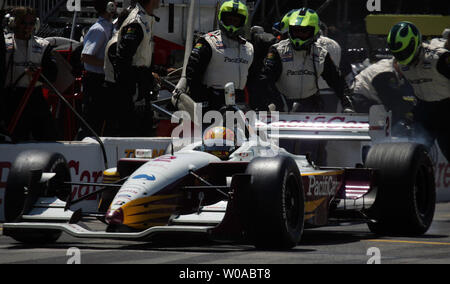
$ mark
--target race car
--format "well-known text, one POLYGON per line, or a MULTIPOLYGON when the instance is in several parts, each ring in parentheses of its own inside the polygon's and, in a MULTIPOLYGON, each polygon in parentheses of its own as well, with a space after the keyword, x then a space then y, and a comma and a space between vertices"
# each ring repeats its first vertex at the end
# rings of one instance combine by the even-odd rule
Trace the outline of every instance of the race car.
MULTIPOLYGON (((298 244, 305 228, 323 226, 344 222, 367 222, 370 231, 379 234, 419 235, 425 233, 432 223, 436 197, 433 168, 425 148, 419 144, 404 142, 373 143, 364 157, 364 163, 351 167, 319 167, 306 155, 294 155, 269 140, 264 143, 250 139, 238 142, 236 130, 217 125, 207 129, 201 139, 176 151, 172 143, 165 155, 152 159, 146 157, 146 150, 136 151, 137 158, 120 159, 115 168, 104 170, 102 183, 72 183, 65 158, 61 154, 32 151, 21 153, 11 168, 7 183, 4 203, 6 221, 3 225, 3 234, 25 243, 55 242, 63 232, 75 237, 135 240, 150 240, 159 234, 192 232, 205 234, 214 240, 244 240, 262 249, 290 249, 298 244), (71 186, 94 185, 101 188, 79 200, 71 196, 71 186), (93 231, 82 221, 87 217, 96 217, 106 223, 105 231, 93 231), (83 209, 82 201, 95 195, 99 197, 99 212, 89 212, 83 209)), ((375 137, 374 132, 389 135, 389 116, 374 118, 356 114, 325 115, 301 114, 309 120, 291 114, 291 120, 258 121, 257 130, 275 129, 279 130, 267 136, 287 139, 366 140, 375 137)))

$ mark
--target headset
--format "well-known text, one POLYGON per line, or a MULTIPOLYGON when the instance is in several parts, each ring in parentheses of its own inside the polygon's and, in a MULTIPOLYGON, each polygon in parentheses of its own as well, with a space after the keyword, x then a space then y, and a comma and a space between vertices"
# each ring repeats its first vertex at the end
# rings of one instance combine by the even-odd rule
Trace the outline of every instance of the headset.
MULTIPOLYGON (((5 15, 4 20, 5 22, 6 20, 6 26, 7 26, 9 31, 11 32, 15 29, 17 25, 16 21, 16 17, 12 14, 14 13, 9 13, 5 15)), ((39 17, 35 17, 35 22, 33 32, 33 34, 36 34, 39 30, 41 26, 40 19, 39 17)))
POLYGON ((106 12, 112 14, 116 13, 117 9, 115 2, 108 2, 106 6, 106 12))

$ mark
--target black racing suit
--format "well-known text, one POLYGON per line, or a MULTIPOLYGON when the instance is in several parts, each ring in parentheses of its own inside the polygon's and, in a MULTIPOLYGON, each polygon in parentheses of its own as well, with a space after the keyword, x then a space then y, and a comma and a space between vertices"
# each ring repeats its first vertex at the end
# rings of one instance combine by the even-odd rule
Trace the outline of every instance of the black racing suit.
POLYGON ((265 33, 254 34, 251 40, 254 48, 254 58, 253 63, 249 70, 249 74, 247 83, 247 87, 249 92, 250 100, 250 108, 258 110, 263 110, 267 109, 268 104, 264 104, 264 100, 260 100, 259 86, 261 83, 261 73, 263 69, 264 65, 264 60, 267 55, 269 50, 271 46, 277 42, 277 38, 273 35, 269 33, 265 33))

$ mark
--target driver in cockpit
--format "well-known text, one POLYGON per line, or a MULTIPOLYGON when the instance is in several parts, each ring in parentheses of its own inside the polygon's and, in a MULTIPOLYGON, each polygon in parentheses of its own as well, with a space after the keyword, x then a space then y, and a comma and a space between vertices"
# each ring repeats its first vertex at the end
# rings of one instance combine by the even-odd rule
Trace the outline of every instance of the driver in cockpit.
POLYGON ((230 156, 238 147, 236 144, 236 137, 235 133, 231 130, 227 128, 223 127, 213 127, 206 131, 203 137, 202 150, 215 156, 216 156, 222 160, 227 160, 230 156))

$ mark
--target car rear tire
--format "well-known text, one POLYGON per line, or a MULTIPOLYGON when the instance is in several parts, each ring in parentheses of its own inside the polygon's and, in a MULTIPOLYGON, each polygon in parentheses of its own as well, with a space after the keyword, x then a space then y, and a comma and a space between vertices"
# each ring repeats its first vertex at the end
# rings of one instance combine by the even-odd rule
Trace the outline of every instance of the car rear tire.
MULTIPOLYGON (((29 186, 29 181, 31 177, 31 171, 38 170, 45 172, 56 173, 56 176, 47 182, 40 188, 39 197, 51 197, 55 196, 62 200, 66 200, 71 190, 70 185, 65 185, 64 182, 71 181, 70 171, 64 156, 58 153, 51 153, 39 150, 31 150, 20 153, 12 165, 7 181, 5 192, 5 222, 19 222, 27 197, 25 187, 29 186)), ((9 236, 20 242, 31 243, 44 243, 53 242, 57 240, 62 233, 57 230, 42 230, 20 229, 5 229, 4 234, 9 236)))
POLYGON ((301 238, 303 232, 304 222, 304 193, 301 181, 300 173, 296 163, 292 158, 285 156, 277 156, 275 157, 262 157, 256 158, 248 165, 246 173, 252 175, 252 180, 250 184, 248 206, 247 214, 249 215, 245 227, 247 233, 251 242, 258 248, 265 249, 288 249, 297 245, 301 238))
POLYGON ((434 216, 436 196, 433 165, 424 146, 419 144, 411 143, 387 143, 373 146, 368 153, 365 166, 368 168, 373 168, 378 170, 378 189, 376 199, 369 214, 376 222, 367 223, 371 232, 382 235, 399 235, 412 236, 424 234, 430 226, 434 216))

